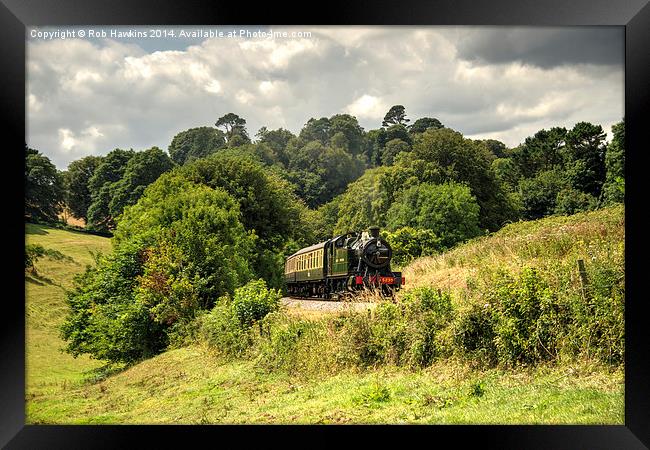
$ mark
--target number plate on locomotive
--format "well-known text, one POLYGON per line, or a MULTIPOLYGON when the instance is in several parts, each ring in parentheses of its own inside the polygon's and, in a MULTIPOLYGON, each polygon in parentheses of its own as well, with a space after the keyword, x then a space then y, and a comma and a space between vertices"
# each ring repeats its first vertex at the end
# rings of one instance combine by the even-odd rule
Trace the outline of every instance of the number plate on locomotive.
POLYGON ((390 277, 380 276, 379 278, 379 282, 382 284, 393 284, 395 280, 394 281, 394 277, 390 277))

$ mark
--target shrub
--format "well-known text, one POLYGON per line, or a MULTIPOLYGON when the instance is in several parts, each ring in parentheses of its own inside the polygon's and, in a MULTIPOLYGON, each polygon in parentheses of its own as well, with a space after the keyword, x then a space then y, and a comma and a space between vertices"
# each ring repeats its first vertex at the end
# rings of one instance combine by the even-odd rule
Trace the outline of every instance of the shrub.
POLYGON ((262 321, 257 365, 269 371, 282 370, 292 374, 314 374, 325 370, 331 374, 333 360, 329 357, 331 353, 327 347, 326 324, 322 322, 314 322, 306 321, 289 316, 280 312, 274 312, 267 315, 262 321))
POLYGON ((247 283, 244 287, 236 289, 232 305, 234 312, 240 323, 244 326, 249 326, 265 317, 269 313, 278 309, 279 305, 279 301, 282 296, 279 290, 271 289, 267 289, 265 281, 261 279, 247 283))
POLYGON ((240 357, 244 355, 250 346, 252 342, 248 329, 242 327, 230 303, 223 299, 209 312, 199 318, 198 335, 201 340, 224 356, 235 357, 240 357))
POLYGON ((555 359, 558 355, 558 345, 566 331, 562 320, 563 308, 556 295, 542 278, 537 270, 528 267, 523 269, 519 275, 512 277, 508 273, 499 272, 492 281, 493 285, 487 294, 493 315, 494 331, 494 341, 499 361, 507 365, 518 363, 533 363, 544 360, 555 359))
POLYGON ((490 305, 486 303, 482 305, 474 301, 472 301, 457 310, 450 328, 450 346, 453 347, 456 353, 478 361, 486 365, 491 365, 497 363, 497 355, 496 348, 494 344, 494 319, 490 305))
POLYGON ((438 357, 445 353, 442 341, 442 330, 448 326, 453 315, 453 309, 450 295, 437 290, 431 287, 421 287, 409 291, 404 297, 404 301, 407 307, 406 316, 412 328, 411 332, 409 350, 409 361, 411 365, 422 367, 428 366, 438 357))

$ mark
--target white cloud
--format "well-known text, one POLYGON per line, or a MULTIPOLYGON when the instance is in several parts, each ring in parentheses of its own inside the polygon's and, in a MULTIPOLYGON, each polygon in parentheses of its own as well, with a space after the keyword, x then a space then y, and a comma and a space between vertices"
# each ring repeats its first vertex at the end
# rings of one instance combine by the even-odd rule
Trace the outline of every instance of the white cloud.
POLYGON ((365 94, 348 105, 344 109, 344 111, 358 118, 382 119, 388 109, 386 105, 380 98, 365 94))

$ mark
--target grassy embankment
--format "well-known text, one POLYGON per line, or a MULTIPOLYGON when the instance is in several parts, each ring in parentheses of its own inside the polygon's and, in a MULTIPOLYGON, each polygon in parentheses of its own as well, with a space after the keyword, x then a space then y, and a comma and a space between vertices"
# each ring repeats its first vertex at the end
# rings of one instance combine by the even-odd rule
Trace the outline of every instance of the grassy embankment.
MULTIPOLYGON (((109 376, 101 376, 100 363, 84 358, 75 359, 59 351, 62 345, 57 329, 65 314, 64 289, 70 286, 72 276, 92 260, 89 250, 109 251, 109 239, 30 225, 27 229, 27 242, 40 244, 71 257, 75 261, 53 261, 45 258, 37 262, 38 278, 27 278, 27 423, 567 423, 622 424, 624 416, 623 368, 612 370, 589 361, 568 361, 558 365, 513 370, 495 369, 474 369, 459 361, 440 361, 425 369, 417 371, 388 367, 360 372, 344 371, 328 377, 313 379, 263 371, 250 360, 225 363, 201 346, 173 350, 109 376)), ((432 285, 462 293, 488 268, 503 267, 515 271, 527 264, 543 268, 567 260, 596 258, 620 244, 622 250, 624 235, 623 208, 612 208, 592 213, 512 225, 489 237, 476 240, 438 257, 419 259, 405 269, 410 288, 423 285, 432 285)))

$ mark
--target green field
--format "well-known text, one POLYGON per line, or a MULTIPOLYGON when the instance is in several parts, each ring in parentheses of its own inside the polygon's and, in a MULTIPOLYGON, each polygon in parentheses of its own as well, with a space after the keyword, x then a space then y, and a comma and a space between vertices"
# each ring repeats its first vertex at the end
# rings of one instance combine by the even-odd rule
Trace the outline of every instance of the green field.
MULTIPOLYGON (((69 258, 58 260, 43 258, 36 263, 37 275, 26 275, 26 383, 26 403, 27 423, 51 424, 78 423, 393 423, 592 424, 624 424, 624 369, 612 370, 588 361, 571 361, 558 366, 541 366, 519 370, 476 369, 457 361, 440 361, 421 371, 385 368, 360 372, 347 371, 327 377, 312 378, 260 371, 253 361, 224 362, 199 345, 170 351, 126 369, 109 372, 102 370, 102 363, 84 357, 74 358, 60 351, 64 344, 57 331, 65 315, 65 289, 70 287, 73 275, 92 262, 91 252, 110 251, 110 241, 102 237, 60 230, 44 226, 26 225, 26 240, 60 252, 69 258)), ((410 271, 438 270, 448 280, 464 266, 427 260, 410 271)), ((435 274, 427 274, 428 280, 436 279, 435 274)), ((508 237, 507 229, 499 239, 508 237)), ((487 245, 493 252, 498 247, 487 245)))

